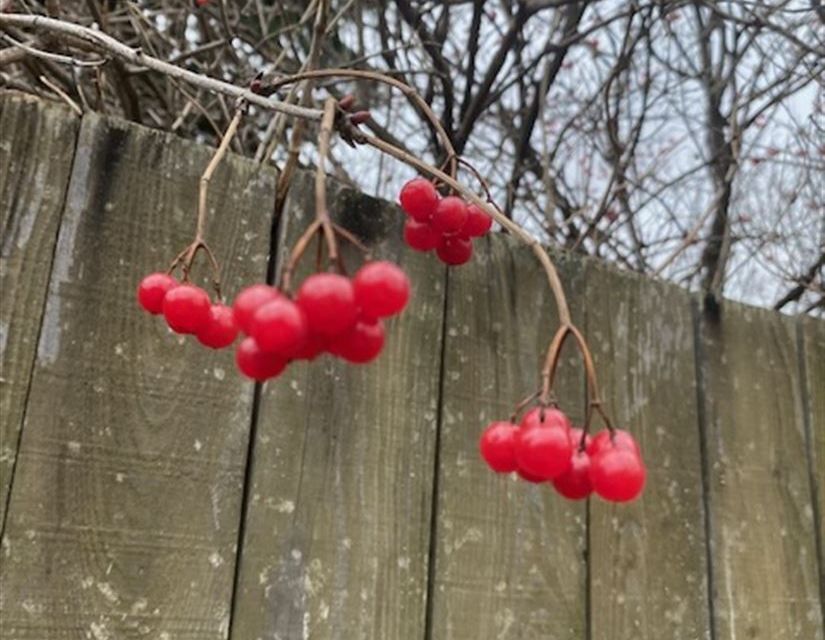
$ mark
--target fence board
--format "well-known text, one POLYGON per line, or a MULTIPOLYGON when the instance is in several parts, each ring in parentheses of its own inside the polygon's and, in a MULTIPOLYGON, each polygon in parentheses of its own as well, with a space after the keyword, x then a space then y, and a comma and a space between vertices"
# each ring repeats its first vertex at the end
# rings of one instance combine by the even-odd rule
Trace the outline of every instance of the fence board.
POLYGON ((701 373, 710 482, 709 488, 715 628, 719 639, 743 637, 815 640, 823 637, 811 503, 795 337, 792 320, 767 311, 726 302, 719 321, 702 317, 701 373))
POLYGON ((710 638, 701 461, 694 362, 694 327, 687 293, 667 284, 622 274, 591 261, 587 276, 587 331, 607 405, 617 427, 629 429, 639 441, 648 469, 648 480, 642 498, 628 505, 612 505, 594 497, 590 506, 591 637, 595 640, 634 640, 638 638, 667 638, 671 640, 696 640, 710 638))
MULTIPOLYGON (((133 298, 140 276, 163 266, 192 237, 198 179, 212 151, 136 126, 88 115, 83 120, 54 263, 9 512, 0 585, 0 637, 17 639, 146 638, 224 638, 226 633, 253 387, 234 374, 231 350, 214 354, 167 331, 162 320, 140 313, 133 298)), ((231 159, 219 168, 213 183, 208 233, 225 265, 226 288, 229 292, 265 272, 274 179, 272 173, 257 174, 253 163, 231 159)))
MULTIPOLYGON (((473 262, 450 272, 444 367, 437 506, 431 637, 438 640, 539 638, 580 640, 585 634, 585 504, 562 500, 549 485, 534 485, 490 472, 478 455, 478 437, 491 420, 508 419, 516 402, 536 389, 539 370, 558 318, 543 274, 531 252, 505 236, 477 242, 473 262)), ((562 406, 573 418, 582 419, 583 376, 572 351, 564 348, 557 392, 562 406)), ((573 304, 574 316, 581 316, 575 292, 583 289, 582 275, 574 263, 561 262, 561 272, 573 304)))
MULTIPOLYGON (((401 249, 401 213, 365 196, 340 191, 329 198, 338 217, 357 234, 377 245, 378 254, 399 262, 414 282, 414 296, 406 312, 389 323, 387 343, 380 358, 366 367, 351 366, 324 356, 312 363, 294 363, 283 377, 266 385, 262 394, 252 466, 252 479, 232 633, 234 638, 341 638, 423 638, 425 599, 444 289, 444 271, 433 258, 401 249)), ((304 175, 293 186, 280 244, 283 256, 314 214, 311 179, 304 175)), ((305 262, 313 263, 312 251, 305 262)))
POLYGON ((0 533, 3 529, 6 506, 33 363, 62 207, 70 172, 79 121, 67 109, 20 94, 0 91, 0 227, 2 231, 0 259, 0 292, 3 301, 0 305, 0 533))
MULTIPOLYGON (((825 517, 823 499, 825 488, 825 322, 811 318, 802 318, 800 322, 802 355, 804 359, 806 404, 809 430, 808 436, 811 470, 812 492, 814 501, 814 515, 817 519, 817 526, 820 578, 820 597, 825 599, 825 517)), ((825 601, 823 604, 823 618, 825 618, 825 601)))

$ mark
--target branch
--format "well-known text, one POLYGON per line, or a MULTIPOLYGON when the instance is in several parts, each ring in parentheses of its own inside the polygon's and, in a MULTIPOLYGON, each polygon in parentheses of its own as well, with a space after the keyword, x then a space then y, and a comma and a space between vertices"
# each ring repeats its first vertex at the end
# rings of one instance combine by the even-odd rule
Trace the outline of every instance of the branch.
POLYGON ((322 115, 320 110, 301 107, 266 98, 241 87, 201 74, 190 71, 146 54, 140 49, 132 48, 109 36, 93 29, 61 20, 37 15, 7 14, 3 12, 0 16, 0 25, 58 34, 79 40, 97 50, 105 51, 122 60, 151 69, 205 90, 234 98, 240 98, 259 107, 293 116, 315 121, 320 120, 322 115))

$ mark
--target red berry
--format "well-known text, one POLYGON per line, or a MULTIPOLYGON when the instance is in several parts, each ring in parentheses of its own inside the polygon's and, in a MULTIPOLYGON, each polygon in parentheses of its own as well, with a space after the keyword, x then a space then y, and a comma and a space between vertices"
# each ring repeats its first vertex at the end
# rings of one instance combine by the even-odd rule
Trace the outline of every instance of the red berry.
POLYGON ((291 357, 300 351, 307 339, 308 329, 304 314, 296 304, 284 296, 280 297, 265 304, 257 309, 252 318, 250 329, 250 334, 255 340, 261 350, 275 354, 285 359, 291 357))
POLYGON ((517 469, 516 472, 519 477, 528 482, 537 484, 539 483, 546 482, 544 478, 531 474, 527 472, 522 469, 517 469))
POLYGON ((410 284, 405 272, 391 262, 382 261, 368 263, 361 267, 354 277, 352 282, 357 305, 362 313, 371 318, 379 318, 391 316, 400 312, 406 305, 410 296, 410 284))
POLYGON ((445 236, 441 240, 437 249, 437 254, 441 261, 448 265, 455 266, 461 265, 469 261, 472 255, 472 242, 459 236, 445 236))
POLYGON ((149 275, 143 278, 140 283, 137 290, 137 298, 139 303, 142 308, 151 314, 156 315, 162 313, 163 307, 163 300, 167 292, 178 284, 175 278, 166 273, 158 272, 149 275))
POLYGON ((425 179, 419 177, 409 181, 402 187, 399 198, 403 210, 412 218, 421 222, 426 222, 431 218, 436 207, 439 201, 439 195, 432 183, 425 179))
POLYGON ((515 441, 518 427, 512 423, 500 421, 491 423, 484 431, 480 439, 479 446, 481 455, 491 469, 500 473, 508 473, 518 470, 515 455, 515 441))
POLYGON ((454 196, 449 196, 444 198, 438 203, 432 216, 431 222, 433 229, 443 234, 455 234, 461 231, 467 220, 468 214, 466 203, 461 198, 454 196))
POLYGON ((175 332, 185 334, 195 334, 209 323, 211 305, 208 294, 202 288, 189 284, 182 284, 168 291, 163 300, 163 313, 168 325, 175 332))
POLYGON ((233 343, 236 338, 238 333, 238 329, 232 308, 222 304, 213 304, 210 309, 210 317, 209 321, 196 335, 197 339, 206 346, 216 349, 223 348, 233 343))
POLYGON ((572 446, 570 440, 569 431, 558 427, 533 427, 519 429, 516 441, 516 456, 519 468, 531 475, 547 480, 557 477, 566 471, 571 465, 572 446))
POLYGON ((520 469, 533 476, 546 480, 558 477, 570 467, 573 448, 570 438, 569 423, 565 414, 554 408, 544 408, 535 408, 524 415, 516 440, 516 458, 520 469))
POLYGON ((357 318, 357 310, 353 286, 349 279, 341 275, 329 273, 318 273, 307 278, 300 287, 296 301, 298 305, 304 313, 310 330, 322 336, 331 337, 343 334, 352 328, 357 318))
POLYGON ((366 363, 376 358, 380 353, 385 340, 385 334, 382 321, 378 320, 371 323, 360 319, 349 332, 338 337, 330 346, 330 351, 336 355, 352 363, 359 364, 366 363))
POLYGON ((250 333, 252 317, 259 307, 278 298, 281 295, 276 288, 270 286, 265 284, 256 284, 245 288, 236 297, 233 304, 233 309, 236 321, 240 329, 246 334, 250 333))
POLYGON ((319 335, 311 332, 308 332, 307 338, 302 347, 293 357, 296 359, 311 361, 328 349, 326 339, 319 335))
MULTIPOLYGON (((618 429, 614 429, 612 439, 613 445, 619 448, 628 449, 640 455, 640 450, 638 444, 630 433, 626 431, 618 429)), ((611 434, 608 429, 604 429, 597 434, 587 446, 587 453, 592 458, 603 448, 611 442, 611 434)))
POLYGON ((581 443, 582 437, 584 435, 585 442, 585 450, 590 446, 592 442, 592 437, 588 434, 585 435, 583 429, 577 428, 571 428, 570 430, 571 442, 574 448, 574 450, 578 451, 581 443))
POLYGON ((541 427, 558 427, 570 431, 571 427, 569 420, 565 414, 560 410, 553 407, 545 407, 542 415, 542 407, 535 407, 527 412, 522 418, 520 424, 522 428, 541 427))
POLYGON ((262 351, 252 337, 246 337, 237 347, 235 356, 238 369, 249 378, 261 382, 278 375, 286 368, 286 361, 276 355, 262 351))
POLYGON ((604 499, 616 502, 626 502, 634 499, 641 493, 645 483, 646 475, 646 470, 639 454, 627 448, 623 448, 617 445, 605 445, 591 458, 590 469, 590 478, 594 491, 604 499))
POLYGON ((589 475, 590 469, 590 459, 586 452, 575 449, 572 456, 570 468, 565 472, 553 480, 553 484, 558 493, 567 498, 573 500, 578 500, 588 497, 592 492, 592 486, 589 475))
POLYGON ((408 246, 417 251, 425 252, 434 249, 438 246, 442 236, 437 232, 426 222, 419 222, 413 219, 406 219, 404 227, 404 239, 408 246))
POLYGON ((492 226, 493 219, 480 208, 474 204, 467 205, 467 219, 461 230, 461 235, 467 237, 480 237, 486 234, 492 226))

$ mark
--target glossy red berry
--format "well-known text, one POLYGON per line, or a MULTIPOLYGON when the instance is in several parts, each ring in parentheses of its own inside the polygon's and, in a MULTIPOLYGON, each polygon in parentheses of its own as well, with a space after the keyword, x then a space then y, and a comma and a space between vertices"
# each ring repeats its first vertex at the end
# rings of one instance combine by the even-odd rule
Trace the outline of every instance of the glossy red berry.
POLYGON ((252 318, 254 314, 260 307, 268 302, 273 301, 281 295, 277 289, 271 286, 264 284, 254 284, 242 290, 236 297, 233 304, 233 309, 236 321, 240 329, 246 334, 250 333, 252 318))
POLYGON ((142 308, 151 314, 156 315, 162 313, 163 300, 167 292, 178 284, 174 277, 166 273, 158 272, 149 275, 143 278, 139 284, 137 291, 137 298, 139 303, 142 308))
POLYGON ((566 471, 570 467, 573 448, 570 438, 569 422, 562 412, 553 408, 545 408, 543 412, 541 408, 535 408, 524 415, 516 440, 516 457, 519 468, 532 476, 547 480, 557 477, 566 471))
POLYGON ((298 292, 296 302, 305 315, 310 331, 326 337, 338 336, 350 330, 356 322, 357 310, 353 286, 349 279, 341 275, 329 273, 319 273, 310 276, 303 282, 298 292))
POLYGON ((520 468, 516 470, 517 475, 522 479, 528 482, 536 484, 542 483, 546 481, 546 479, 529 473, 520 468))
POLYGON ((292 358, 297 359, 311 361, 313 360, 327 350, 327 340, 321 336, 310 331, 302 347, 292 358))
POLYGON ((626 502, 634 499, 640 495, 644 487, 646 476, 646 470, 639 454, 632 450, 615 445, 605 445, 591 458, 590 469, 590 478, 594 491, 604 499, 615 502, 626 502))
POLYGON ((439 195, 433 184, 427 180, 419 177, 409 181, 402 187, 399 198, 402 208, 409 216, 418 221, 425 222, 431 218, 440 199, 439 195))
POLYGON ((258 308, 251 319, 250 334, 255 340, 261 350, 275 354, 284 359, 290 358, 300 351, 306 341, 309 333, 305 316, 296 304, 284 296, 280 296, 258 308))
POLYGON ((435 249, 439 244, 442 236, 436 231, 426 222, 419 222, 413 219, 406 219, 404 227, 404 239, 408 246, 417 251, 425 252, 435 249))
POLYGON ((582 436, 584 435, 584 449, 586 450, 592 444, 592 437, 588 434, 585 435, 583 429, 579 428, 571 428, 570 430, 571 442, 575 450, 579 450, 580 445, 582 440, 582 436))
POLYGON ((554 407, 545 407, 543 413, 541 407, 535 407, 524 414, 521 420, 520 424, 522 428, 541 427, 558 427, 570 432, 571 426, 568 417, 560 410, 554 407))
POLYGON ((380 320, 370 322, 359 320, 350 331, 336 338, 330 346, 330 351, 343 359, 355 364, 363 364, 371 361, 379 355, 384 345, 385 335, 383 324, 380 320))
MULTIPOLYGON (((619 448, 628 449, 640 455, 640 449, 636 441, 629 432, 619 429, 614 429, 612 440, 613 445, 619 448)), ((604 429, 595 435, 592 440, 587 446, 587 453, 592 457, 596 455, 602 448, 611 443, 611 435, 609 429, 604 429)))
POLYGON ((362 314, 372 318, 381 318, 398 314, 406 305, 410 296, 410 282, 403 270, 391 262, 385 261, 368 262, 358 270, 352 281, 356 303, 362 314))
POLYGON ((213 304, 210 309, 210 318, 206 325, 196 334, 197 339, 206 346, 211 348, 218 349, 226 347, 233 343, 239 332, 232 308, 222 304, 213 304))
POLYGON ((586 452, 575 449, 571 459, 571 466, 561 475, 553 479, 553 484, 557 492, 568 499, 575 500, 584 499, 592 493, 592 484, 590 478, 590 459, 586 452))
POLYGON ((441 261, 450 266, 459 266, 469 261, 472 256, 472 242, 459 236, 446 236, 441 239, 437 250, 437 254, 441 261))
POLYGON ((518 426, 508 422, 498 421, 490 424, 483 432, 479 442, 479 448, 482 457, 491 469, 500 473, 508 473, 518 470, 515 454, 515 443, 518 426))
POLYGON ((463 237, 480 237, 486 234, 492 226, 493 219, 480 208, 474 204, 467 205, 467 218, 465 223, 460 232, 463 237))
POLYGON ((569 431, 556 427, 520 428, 516 443, 516 456, 519 468, 529 474, 545 480, 553 479, 566 471, 571 465, 572 446, 570 440, 569 431))
POLYGON ((195 334, 208 324, 210 317, 210 311, 211 305, 208 294, 201 288, 190 284, 182 284, 169 290, 163 300, 163 313, 169 327, 175 332, 185 334, 195 334))
POLYGON ((238 344, 235 356, 237 367, 244 375, 256 381, 261 382, 278 375, 286 368, 286 361, 276 355, 262 351, 253 338, 247 337, 238 344))
POLYGON ((467 220, 468 214, 466 203, 460 198, 455 196, 448 196, 439 201, 432 216, 431 224, 433 229, 443 234, 456 234, 463 228, 467 220))

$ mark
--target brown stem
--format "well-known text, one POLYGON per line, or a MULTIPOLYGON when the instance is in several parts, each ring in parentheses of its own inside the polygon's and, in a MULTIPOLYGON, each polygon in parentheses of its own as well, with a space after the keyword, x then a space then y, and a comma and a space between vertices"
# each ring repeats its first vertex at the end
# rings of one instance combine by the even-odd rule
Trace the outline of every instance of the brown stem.
POLYGON ((188 281, 192 264, 199 250, 203 250, 209 259, 213 273, 213 284, 218 300, 222 300, 220 276, 220 268, 212 250, 204 240, 209 186, 214 173, 227 151, 232 139, 237 131, 245 106, 245 101, 241 98, 237 104, 236 111, 217 148, 200 179, 197 219, 195 237, 193 241, 182 251, 176 256, 168 270, 170 275, 177 266, 181 265, 184 283, 188 281))
POLYGON ((328 211, 326 195, 326 183, 325 164, 329 151, 330 139, 332 134, 335 117, 336 105, 336 100, 330 97, 325 100, 318 141, 318 152, 319 156, 316 168, 315 179, 315 197, 316 217, 320 222, 322 231, 326 241, 330 262, 338 264, 339 270, 343 271, 343 266, 338 251, 337 240, 328 211))
POLYGON ((570 325, 562 324, 556 332, 548 348, 544 366, 541 373, 542 383, 540 397, 541 402, 544 406, 549 402, 555 377, 555 373, 561 353, 561 349, 571 329, 570 325))
POLYGON ((323 69, 308 71, 280 78, 267 85, 263 90, 264 95, 272 94, 279 87, 309 78, 357 78, 371 80, 393 86, 402 92, 425 116, 430 122, 436 131, 442 145, 446 152, 451 166, 450 174, 454 179, 457 169, 458 157, 450 139, 440 120, 427 103, 412 86, 391 76, 377 72, 364 70, 350 69, 323 69))
POLYGON ((371 252, 367 246, 359 240, 356 236, 346 229, 339 225, 333 222, 332 226, 335 232, 357 248, 364 254, 365 259, 369 260, 371 252))
POLYGON ((321 227, 321 220, 317 217, 305 230, 295 244, 291 252, 281 277, 281 290, 288 296, 291 291, 291 280, 298 263, 308 247, 314 235, 321 227))
POLYGON ((521 411, 532 402, 540 395, 540 391, 535 391, 527 396, 523 399, 516 405, 510 418, 510 423, 515 423, 521 411))
POLYGON ((199 197, 196 236, 196 240, 202 241, 204 234, 207 209, 207 198, 209 185, 214 173, 227 151, 232 139, 236 133, 245 108, 245 101, 242 99, 238 101, 234 116, 226 130, 215 153, 206 168, 200 179, 199 197))

